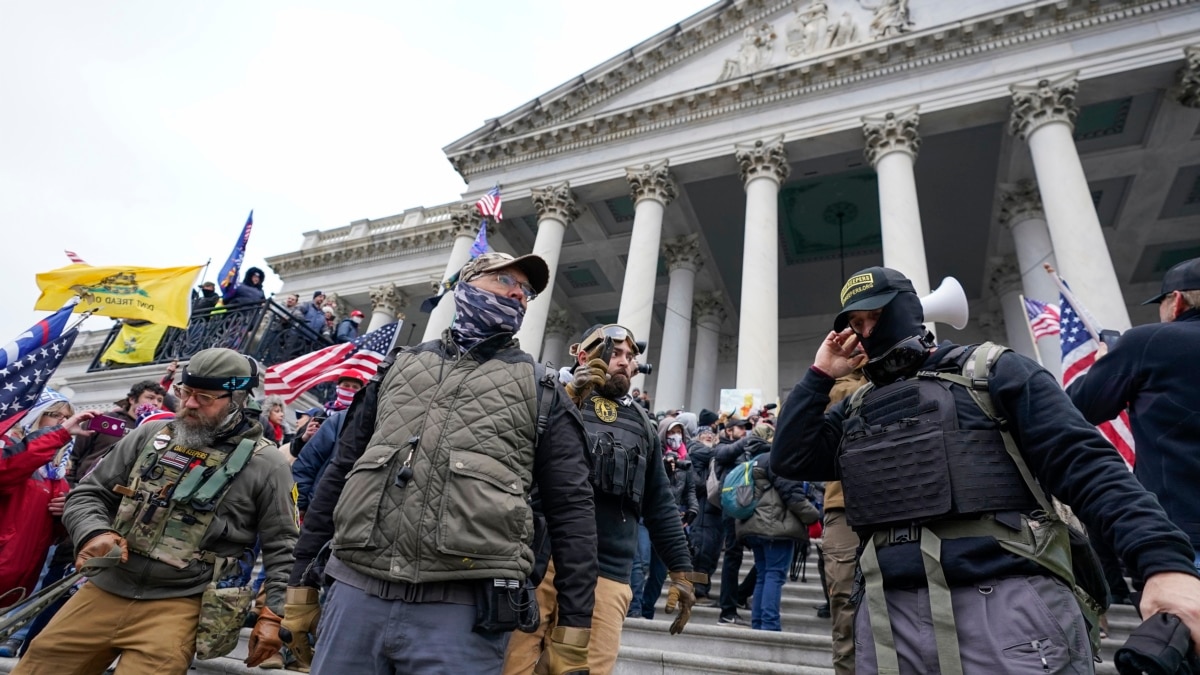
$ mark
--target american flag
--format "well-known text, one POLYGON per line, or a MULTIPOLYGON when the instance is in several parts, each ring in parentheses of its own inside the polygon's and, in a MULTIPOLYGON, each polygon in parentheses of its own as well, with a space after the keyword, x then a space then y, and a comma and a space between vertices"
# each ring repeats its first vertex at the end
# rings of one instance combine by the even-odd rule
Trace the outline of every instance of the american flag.
POLYGON ((320 384, 335 380, 344 370, 351 369, 358 370, 369 378, 377 372, 379 363, 384 359, 391 348, 400 326, 400 322, 393 322, 347 343, 337 344, 267 368, 265 373, 264 390, 266 395, 280 395, 287 404, 297 399, 306 391, 320 384))
POLYGON ((72 263, 77 264, 87 264, 78 254, 73 251, 67 250, 63 250, 72 263))
POLYGON ((1059 308, 1052 304, 1042 302, 1034 299, 1024 298, 1025 307, 1035 341, 1043 337, 1058 335, 1060 331, 1060 315, 1059 308))
POLYGON ((35 404, 50 378, 71 348, 78 334, 76 328, 49 341, 23 348, 18 358, 11 360, 0 369, 0 435, 6 432, 35 404))
POLYGON ((475 205, 478 211, 483 218, 492 217, 496 221, 502 220, 501 205, 502 207, 502 200, 499 186, 497 185, 491 189, 478 200, 475 205))
MULTIPOLYGON (((1066 297, 1060 295, 1061 319, 1060 337, 1062 353, 1062 375, 1064 388, 1088 372, 1096 359, 1097 343, 1090 335, 1079 316, 1066 297)), ((1116 449, 1131 470, 1134 466, 1135 460, 1134 443, 1127 411, 1122 411, 1117 418, 1097 425, 1098 430, 1116 449)))

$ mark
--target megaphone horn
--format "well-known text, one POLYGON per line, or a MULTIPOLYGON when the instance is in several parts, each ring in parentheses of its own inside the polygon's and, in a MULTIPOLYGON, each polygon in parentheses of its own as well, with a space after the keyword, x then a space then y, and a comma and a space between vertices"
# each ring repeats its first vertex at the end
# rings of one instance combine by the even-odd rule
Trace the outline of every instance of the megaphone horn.
POLYGON ((968 323, 969 311, 966 295, 960 283, 953 277, 945 277, 937 289, 920 299, 924 313, 926 322, 935 322, 944 323, 961 330, 968 323))

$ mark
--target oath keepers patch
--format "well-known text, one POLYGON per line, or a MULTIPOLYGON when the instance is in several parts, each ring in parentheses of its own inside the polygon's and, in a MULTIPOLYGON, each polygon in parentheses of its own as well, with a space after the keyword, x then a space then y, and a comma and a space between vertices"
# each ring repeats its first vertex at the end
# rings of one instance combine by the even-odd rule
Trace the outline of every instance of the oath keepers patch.
POLYGON ((855 276, 847 280, 842 289, 840 295, 841 304, 844 307, 852 297, 862 292, 873 288, 874 284, 873 275, 869 273, 855 276))
POLYGON ((194 459, 202 461, 207 458, 208 453, 184 448, 176 448, 166 452, 159 460, 159 464, 174 468, 178 471, 184 471, 194 459))
POLYGON ((608 423, 616 421, 618 416, 618 404, 611 400, 598 396, 593 398, 594 410, 597 417, 602 421, 608 423))

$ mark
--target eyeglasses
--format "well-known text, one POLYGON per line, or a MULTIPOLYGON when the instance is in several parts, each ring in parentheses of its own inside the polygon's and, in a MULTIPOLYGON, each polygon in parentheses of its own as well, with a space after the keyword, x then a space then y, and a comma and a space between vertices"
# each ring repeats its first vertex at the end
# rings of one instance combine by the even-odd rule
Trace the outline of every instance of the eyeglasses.
POLYGON ((185 402, 194 396, 199 403, 204 406, 210 405, 217 400, 231 397, 231 394, 226 393, 217 395, 215 394, 203 393, 185 385, 177 384, 172 388, 175 395, 180 399, 181 403, 185 402))
POLYGON ((519 288, 524 295, 527 302, 533 301, 539 294, 527 283, 520 282, 514 277, 508 273, 498 272, 493 275, 501 284, 510 289, 519 288))
POLYGON ((65 413, 61 412, 46 412, 42 415, 56 421, 66 419, 69 415, 65 413))

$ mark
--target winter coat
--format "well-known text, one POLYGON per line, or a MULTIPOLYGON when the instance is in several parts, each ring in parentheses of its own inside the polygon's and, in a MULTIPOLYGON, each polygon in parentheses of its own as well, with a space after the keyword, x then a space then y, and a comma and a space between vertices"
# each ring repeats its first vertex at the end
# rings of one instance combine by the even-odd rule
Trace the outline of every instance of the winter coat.
POLYGON ((687 460, 677 460, 675 472, 668 472, 667 476, 674 501, 681 512, 690 514, 688 522, 694 519, 699 513, 700 506, 695 486, 691 462, 687 460))
POLYGON ((775 539, 788 539, 800 541, 807 538, 807 527, 821 518, 818 509, 806 496, 804 483, 780 478, 770 471, 770 451, 755 458, 752 472, 755 483, 755 491, 759 498, 753 514, 748 519, 737 522, 736 531, 738 539, 753 535, 775 539))
POLYGON ((0 608, 12 606, 33 592, 49 547, 65 532, 58 518, 51 515, 48 509, 51 500, 67 493, 69 486, 65 479, 49 479, 38 470, 53 458, 71 439, 70 433, 60 425, 36 430, 20 441, 5 437, 0 458, 0 593, 21 588, 0 597, 0 608))
POLYGON ((225 306, 230 306, 260 302, 266 297, 261 285, 261 281, 256 285, 250 282, 251 276, 257 273, 261 279, 266 277, 260 268, 252 267, 247 270, 241 283, 237 285, 233 293, 225 303, 225 306))

